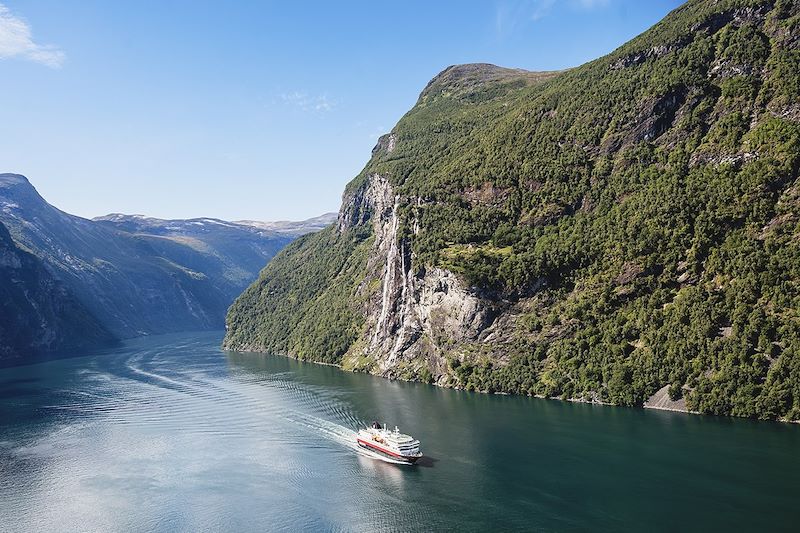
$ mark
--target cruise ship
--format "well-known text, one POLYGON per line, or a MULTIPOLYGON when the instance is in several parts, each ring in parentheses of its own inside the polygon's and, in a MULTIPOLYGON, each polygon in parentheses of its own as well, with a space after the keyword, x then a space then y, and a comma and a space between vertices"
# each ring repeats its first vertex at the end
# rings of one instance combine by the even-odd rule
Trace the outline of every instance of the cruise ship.
POLYGON ((408 435, 400 433, 397 427, 392 431, 387 429, 385 423, 382 427, 378 422, 373 422, 370 427, 362 429, 358 432, 357 439, 358 445, 371 451, 400 462, 411 464, 415 463, 422 455, 419 441, 408 435))

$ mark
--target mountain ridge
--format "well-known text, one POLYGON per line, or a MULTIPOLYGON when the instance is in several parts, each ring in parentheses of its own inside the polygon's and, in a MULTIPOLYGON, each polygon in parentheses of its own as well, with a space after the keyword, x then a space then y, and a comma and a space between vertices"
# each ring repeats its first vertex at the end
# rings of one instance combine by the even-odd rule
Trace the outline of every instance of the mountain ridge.
POLYGON ((301 235, 309 232, 318 231, 335 222, 337 213, 326 213, 322 215, 301 221, 291 221, 285 220, 273 221, 240 220, 230 221, 209 217, 200 217, 185 219, 165 219, 138 214, 109 213, 111 214, 94 217, 90 220, 97 222, 109 223, 121 228, 127 228, 132 232, 144 230, 167 233, 171 231, 185 231, 189 226, 198 229, 205 224, 244 228, 279 235, 301 235))

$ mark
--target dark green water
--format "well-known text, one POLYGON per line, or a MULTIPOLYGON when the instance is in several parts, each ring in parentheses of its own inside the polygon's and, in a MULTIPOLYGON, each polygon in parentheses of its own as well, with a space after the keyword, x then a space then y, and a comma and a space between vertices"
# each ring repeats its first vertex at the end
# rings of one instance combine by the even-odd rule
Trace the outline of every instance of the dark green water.
POLYGON ((221 353, 218 333, 137 339, 111 352, 0 370, 0 531, 121 531, 282 530, 425 531, 602 530, 671 531, 683 530, 796 531, 800 528, 800 426, 566 403, 526 398, 482 395, 389 381, 279 357, 221 353), (418 437, 429 460, 415 467, 393 465, 359 455, 352 445, 352 431, 360 422, 379 418, 418 437))

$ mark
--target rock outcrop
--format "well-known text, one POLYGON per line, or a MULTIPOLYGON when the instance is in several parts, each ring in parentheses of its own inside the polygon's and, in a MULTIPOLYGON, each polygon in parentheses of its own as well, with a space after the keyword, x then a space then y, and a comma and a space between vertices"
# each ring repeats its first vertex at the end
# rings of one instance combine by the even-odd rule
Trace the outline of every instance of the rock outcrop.
POLYGON ((360 224, 369 224, 374 238, 365 277, 379 281, 379 289, 370 295, 364 310, 366 317, 363 339, 345 357, 345 364, 365 358, 378 362, 372 371, 388 377, 402 377, 431 368, 439 375, 445 375, 447 347, 442 345, 442 340, 447 339, 451 347, 477 341, 490 335, 496 305, 479 297, 455 274, 443 268, 411 269, 415 261, 409 242, 399 234, 400 219, 400 197, 386 178, 373 173, 360 188, 344 200, 339 219, 339 233, 345 232, 360 224))
MULTIPOLYGON (((443 267, 413 268, 419 264, 403 228, 418 229, 418 221, 413 218, 403 221, 401 198, 388 178, 373 172, 345 194, 335 228, 309 237, 324 249, 345 248, 362 260, 342 262, 337 252, 319 263, 306 263, 303 274, 296 271, 276 273, 267 268, 262 272, 261 281, 251 286, 233 305, 228 317, 228 333, 223 347, 236 350, 266 350, 300 357, 309 346, 326 346, 331 335, 319 326, 319 321, 329 321, 330 295, 317 289, 334 288, 347 294, 348 302, 338 302, 356 309, 355 324, 350 327, 350 339, 334 357, 343 367, 406 379, 425 376, 435 377, 446 384, 448 377, 448 358, 461 358, 460 351, 467 345, 495 346, 498 354, 509 331, 496 327, 499 322, 510 328, 513 321, 510 314, 500 317, 500 309, 509 307, 508 303, 481 294, 479 289, 468 286, 463 278, 443 267), (307 282, 286 292, 286 277, 304 276, 307 282), (282 331, 265 330, 265 322, 276 318, 282 331), (283 307, 291 320, 281 320, 271 305, 283 307), (304 294, 307 301, 298 301, 295 292, 304 294), (270 309, 262 309, 259 304, 269 302, 270 309), (302 311, 294 306, 302 303, 302 311)), ((411 201, 419 205, 423 200, 416 198, 411 201)))

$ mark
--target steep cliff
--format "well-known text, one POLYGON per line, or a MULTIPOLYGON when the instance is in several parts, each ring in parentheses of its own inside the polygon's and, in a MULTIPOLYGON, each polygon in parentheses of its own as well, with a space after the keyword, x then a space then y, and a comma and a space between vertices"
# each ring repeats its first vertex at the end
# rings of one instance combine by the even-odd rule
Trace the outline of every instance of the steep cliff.
POLYGON ((73 348, 82 348, 98 346, 112 341, 113 337, 88 310, 69 294, 63 285, 51 275, 37 258, 16 246, 5 226, 0 222, 0 360, 7 362, 11 360, 21 360, 37 354, 73 348))
POLYGON ((672 12, 659 24, 607 56, 562 73, 532 73, 480 64, 448 67, 426 86, 414 108, 378 143, 366 168, 346 188, 337 226, 294 243, 276 257, 229 310, 225 347, 281 353, 392 377, 430 381, 447 386, 638 405, 666 389, 672 404, 704 412, 768 418, 800 418, 800 235, 798 172, 800 157, 800 5, 791 1, 739 0, 693 0, 672 12))

